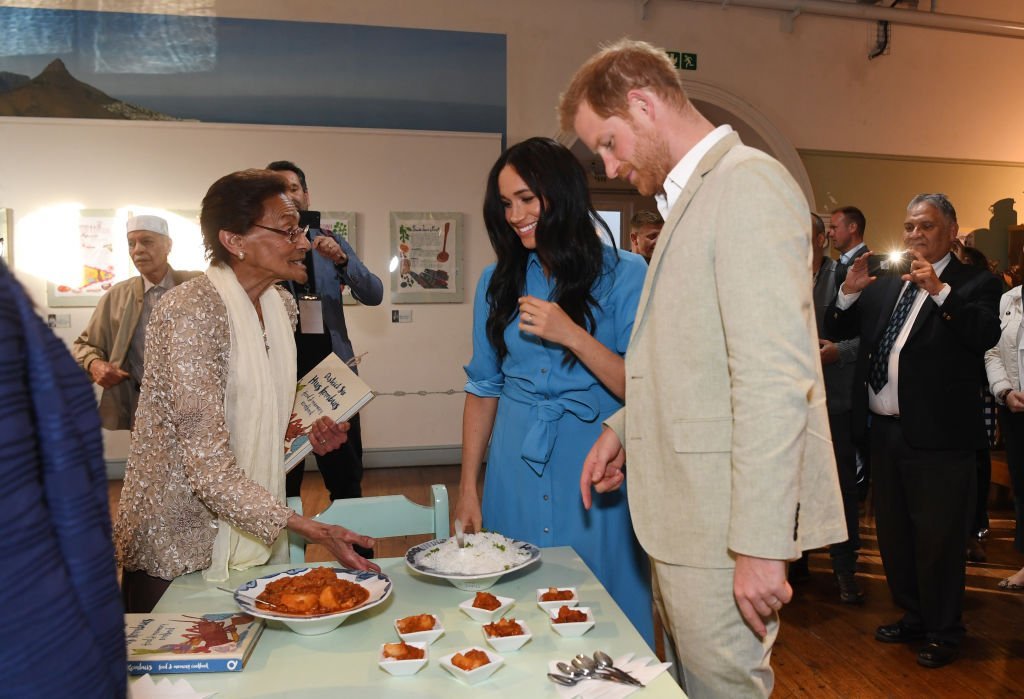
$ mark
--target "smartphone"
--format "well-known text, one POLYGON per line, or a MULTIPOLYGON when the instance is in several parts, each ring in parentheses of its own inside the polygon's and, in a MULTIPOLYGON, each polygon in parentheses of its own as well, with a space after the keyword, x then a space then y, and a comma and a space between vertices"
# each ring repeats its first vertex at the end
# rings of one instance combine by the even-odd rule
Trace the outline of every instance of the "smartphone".
POLYGON ((875 277, 882 275, 886 275, 901 276, 910 270, 911 263, 915 258, 910 252, 906 251, 887 254, 872 254, 868 259, 868 272, 870 276, 875 277))
POLYGON ((321 213, 318 211, 307 210, 299 212, 299 227, 308 227, 311 229, 320 229, 321 213))

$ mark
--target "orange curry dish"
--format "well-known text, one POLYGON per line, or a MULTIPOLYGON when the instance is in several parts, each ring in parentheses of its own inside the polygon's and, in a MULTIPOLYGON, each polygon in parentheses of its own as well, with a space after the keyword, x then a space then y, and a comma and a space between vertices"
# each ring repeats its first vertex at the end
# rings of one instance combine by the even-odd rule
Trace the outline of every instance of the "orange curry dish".
POLYGON ((514 619, 507 619, 502 617, 499 621, 484 625, 483 629, 486 634, 491 637, 505 637, 523 635, 523 630, 520 624, 514 619))
POLYGON ((408 644, 403 641, 398 643, 385 643, 383 646, 383 654, 386 660, 402 661, 403 660, 415 660, 422 659, 425 654, 425 650, 408 644))
POLYGON ((366 602, 370 595, 369 590, 359 584, 338 578, 333 568, 319 566, 300 576, 282 578, 269 583, 264 590, 256 599, 256 606, 261 609, 277 613, 312 616, 342 612, 357 608, 366 602))
POLYGON ((465 671, 471 671, 490 663, 490 658, 483 650, 473 649, 464 654, 460 653, 456 653, 451 659, 451 663, 455 666, 465 671))
POLYGON ((491 611, 498 609, 501 605, 500 601, 493 594, 486 592, 477 592, 472 605, 474 607, 491 611))
POLYGON ((547 591, 541 594, 540 601, 546 602, 555 601, 564 601, 573 599, 574 595, 573 591, 568 589, 564 590, 560 590, 554 587, 549 587, 547 591))
POLYGON ((587 614, 577 609, 566 606, 563 606, 558 609, 557 617, 553 619, 553 623, 568 623, 587 622, 587 614))
POLYGON ((399 619, 396 623, 399 633, 407 634, 433 630, 436 624, 436 620, 434 616, 430 614, 419 614, 399 619))

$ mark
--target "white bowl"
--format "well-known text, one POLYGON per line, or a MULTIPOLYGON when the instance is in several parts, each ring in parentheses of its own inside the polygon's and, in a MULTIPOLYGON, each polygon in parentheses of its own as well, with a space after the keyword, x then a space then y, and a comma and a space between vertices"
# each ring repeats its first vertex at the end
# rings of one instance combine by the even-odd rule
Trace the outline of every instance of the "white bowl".
POLYGON ((500 652, 509 652, 516 651, 524 645, 532 638, 532 634, 526 622, 520 619, 513 619, 522 627, 523 633, 519 635, 499 637, 493 637, 488 634, 485 627, 481 628, 486 641, 490 645, 496 650, 500 652))
POLYGON ((410 660, 398 660, 388 659, 384 653, 384 644, 381 645, 378 662, 379 666, 393 676, 407 676, 415 674, 427 664, 429 657, 428 643, 420 642, 406 642, 410 645, 424 650, 424 657, 420 659, 410 660))
POLYGON ((552 610, 549 614, 552 628, 560 635, 567 638, 578 637, 582 636, 595 625, 594 615, 589 607, 578 607, 577 610, 586 614, 588 620, 583 622, 561 623, 555 623, 554 620, 557 616, 558 609, 552 610))
POLYGON ((432 614, 435 622, 434 626, 431 630, 409 633, 403 633, 398 630, 398 623, 399 619, 396 619, 394 623, 396 631, 401 639, 411 644, 415 642, 423 642, 429 645, 436 641, 440 636, 444 634, 444 628, 437 616, 432 614))
POLYGON ((315 616, 307 616, 283 614, 256 607, 255 600, 263 591, 270 582, 286 577, 297 577, 310 571, 310 567, 293 569, 248 581, 236 589, 234 596, 235 601, 242 610, 256 617, 282 622, 291 630, 301 635, 317 635, 330 632, 344 622, 347 618, 380 604, 390 595, 392 588, 391 580, 383 573, 334 568, 337 578, 357 583, 369 589, 370 596, 363 605, 346 611, 315 616))
POLYGON ((548 588, 538 588, 536 597, 537 605, 546 612, 553 610, 557 611, 562 606, 576 607, 579 603, 576 587, 555 588, 560 591, 570 590, 573 596, 570 600, 541 601, 541 595, 548 592, 548 588))
POLYGON ((525 568, 540 559, 540 549, 529 543, 510 539, 508 544, 519 550, 523 555, 518 562, 504 569, 480 574, 457 574, 444 572, 423 561, 422 554, 445 544, 450 539, 436 539, 407 549, 405 557, 407 566, 422 575, 444 579, 457 588, 468 591, 479 591, 489 589, 505 574, 525 568))
POLYGON ((504 664, 504 658, 493 651, 489 651, 476 647, 468 647, 443 657, 438 661, 445 669, 458 679, 467 684, 472 685, 482 682, 488 678, 504 664), (452 664, 451 660, 457 652, 464 654, 472 650, 481 650, 488 655, 490 662, 471 671, 465 671, 452 664))
POLYGON ((469 599, 459 604, 459 608, 472 619, 477 622, 482 624, 491 622, 501 617, 511 607, 515 600, 511 598, 496 596, 501 606, 493 610, 489 610, 478 608, 473 606, 474 598, 469 599))

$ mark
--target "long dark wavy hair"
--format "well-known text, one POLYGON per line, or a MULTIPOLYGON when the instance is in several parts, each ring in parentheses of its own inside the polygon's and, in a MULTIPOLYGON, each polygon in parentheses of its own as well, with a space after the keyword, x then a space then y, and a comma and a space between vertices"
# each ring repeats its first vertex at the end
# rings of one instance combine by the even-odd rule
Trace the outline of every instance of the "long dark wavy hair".
MULTIPOLYGON (((489 238, 497 257, 496 267, 487 291, 489 311, 485 332, 501 360, 508 353, 503 333, 518 313, 518 299, 525 291, 526 268, 529 252, 505 217, 505 208, 498 186, 498 176, 506 166, 512 167, 540 201, 540 217, 535 231, 536 253, 554 281, 553 301, 577 324, 593 335, 595 323, 593 309, 599 306, 591 290, 603 270, 603 243, 595 232, 595 224, 611 240, 611 233, 592 207, 585 170, 566 147, 549 138, 534 137, 508 148, 495 163, 488 176, 483 212, 489 238)), ((576 357, 566 348, 563 363, 569 365, 575 363, 576 357)))

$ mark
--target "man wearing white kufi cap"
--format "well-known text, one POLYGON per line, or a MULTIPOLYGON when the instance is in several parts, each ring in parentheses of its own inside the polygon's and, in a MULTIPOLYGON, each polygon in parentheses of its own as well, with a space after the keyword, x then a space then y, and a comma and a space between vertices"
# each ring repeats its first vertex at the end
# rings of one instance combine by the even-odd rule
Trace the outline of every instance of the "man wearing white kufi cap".
POLYGON ((99 301, 87 326, 73 344, 74 357, 94 382, 103 388, 99 409, 103 427, 109 430, 132 429, 143 375, 145 329, 151 312, 165 291, 201 273, 193 271, 179 272, 170 268, 167 260, 172 244, 166 220, 155 215, 139 215, 128 219, 126 228, 130 256, 140 275, 115 284, 99 301))

